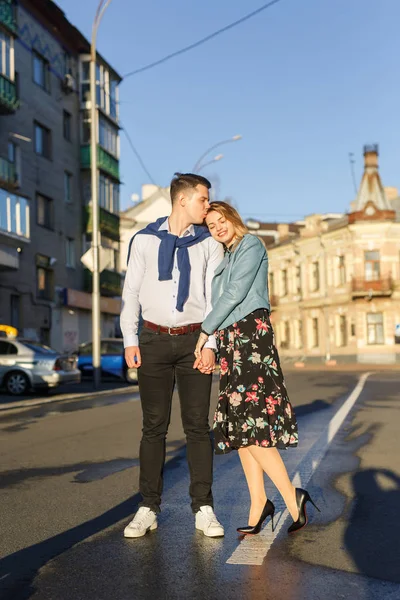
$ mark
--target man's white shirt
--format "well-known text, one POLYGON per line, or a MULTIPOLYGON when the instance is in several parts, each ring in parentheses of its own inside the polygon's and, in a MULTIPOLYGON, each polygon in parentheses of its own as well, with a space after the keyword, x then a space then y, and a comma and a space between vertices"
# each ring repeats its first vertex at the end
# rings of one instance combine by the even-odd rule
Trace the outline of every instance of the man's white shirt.
MULTIPOLYGON (((143 319, 162 326, 177 327, 202 322, 211 310, 211 284, 215 270, 224 258, 223 245, 215 241, 211 236, 196 244, 188 247, 189 258, 191 266, 189 296, 183 307, 183 312, 179 312, 176 308, 180 275, 177 264, 177 250, 175 250, 172 280, 158 281, 158 254, 161 241, 156 235, 142 235, 138 233, 133 240, 123 290, 120 323, 124 341, 124 347, 138 346, 138 329, 140 310, 143 319)), ((205 347, 216 349, 215 336, 211 336, 205 347)), ((194 235, 194 226, 190 225, 181 237, 194 235)), ((168 218, 158 230, 169 230, 168 218)))

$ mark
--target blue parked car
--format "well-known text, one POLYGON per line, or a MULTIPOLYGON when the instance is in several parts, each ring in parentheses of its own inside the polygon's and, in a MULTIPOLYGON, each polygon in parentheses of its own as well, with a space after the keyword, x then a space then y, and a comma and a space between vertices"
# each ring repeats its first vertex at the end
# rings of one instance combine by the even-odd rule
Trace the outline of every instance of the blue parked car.
MULTIPOLYGON (((104 376, 109 376, 124 380, 129 383, 137 383, 137 368, 128 369, 124 356, 123 340, 119 338, 105 338, 101 340, 101 374, 104 376)), ((77 353, 78 357, 78 365, 83 377, 88 376, 92 376, 93 371, 92 356, 92 342, 87 342, 80 345, 77 353)))

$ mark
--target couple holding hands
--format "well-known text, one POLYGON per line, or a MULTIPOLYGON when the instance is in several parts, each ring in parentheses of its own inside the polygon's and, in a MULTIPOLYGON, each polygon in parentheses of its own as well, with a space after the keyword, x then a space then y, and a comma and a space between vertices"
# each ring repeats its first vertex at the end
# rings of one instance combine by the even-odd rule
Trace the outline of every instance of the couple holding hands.
POLYGON ((312 501, 307 491, 293 486, 279 452, 283 448, 296 447, 298 442, 297 422, 285 386, 270 320, 270 306, 268 294, 268 259, 265 247, 258 238, 250 234, 236 210, 229 203, 209 201, 210 182, 200 175, 176 173, 170 185, 172 211, 170 216, 161 218, 136 234, 130 242, 127 270, 122 299, 121 324, 128 367, 138 367, 138 379, 143 417, 143 432, 140 447, 140 490, 142 501, 136 515, 123 531, 126 538, 140 537, 157 528, 157 516, 160 511, 166 438, 169 424, 173 391, 176 383, 180 402, 182 422, 187 442, 187 458, 189 467, 191 507, 195 516, 195 527, 209 537, 223 537, 224 529, 214 513, 212 492, 213 452, 209 428, 209 414, 212 377, 218 355, 220 377, 219 394, 213 422, 214 448, 218 455, 238 450, 250 494, 248 525, 237 529, 241 534, 257 534, 268 517, 273 521, 275 507, 265 494, 264 471, 280 492, 294 523, 287 530, 293 532, 307 524, 306 503, 312 501), (138 337, 139 314, 144 320, 138 337))

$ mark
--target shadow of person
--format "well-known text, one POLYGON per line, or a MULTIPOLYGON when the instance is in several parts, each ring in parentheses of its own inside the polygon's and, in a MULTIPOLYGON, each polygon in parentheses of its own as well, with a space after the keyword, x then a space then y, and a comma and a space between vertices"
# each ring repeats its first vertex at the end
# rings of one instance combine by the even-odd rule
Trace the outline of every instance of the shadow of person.
POLYGON ((399 516, 400 502, 400 477, 390 470, 382 469, 367 469, 356 472, 353 477, 353 484, 355 495, 354 505, 344 537, 345 546, 359 570, 360 574, 397 583, 400 583, 400 520, 399 516))

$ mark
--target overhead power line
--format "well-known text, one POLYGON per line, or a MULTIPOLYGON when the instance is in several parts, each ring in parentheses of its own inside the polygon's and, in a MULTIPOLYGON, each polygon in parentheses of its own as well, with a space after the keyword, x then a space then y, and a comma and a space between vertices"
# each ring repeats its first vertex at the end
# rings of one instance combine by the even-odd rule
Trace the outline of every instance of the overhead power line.
MULTIPOLYGON (((129 145, 147 176, 154 185, 157 185, 154 179, 147 168, 139 152, 134 145, 127 131, 123 126, 122 129, 125 135, 129 145)), ((122 126, 122 122, 121 125, 122 126)))
POLYGON ((271 1, 257 9, 237 20, 199 40, 198 41, 179 50, 169 54, 158 60, 133 71, 129 72, 123 76, 124 80, 128 77, 133 76, 155 67, 168 61, 175 57, 185 53, 205 43, 223 33, 239 25, 281 1, 279 0, 271 0, 271 1))

